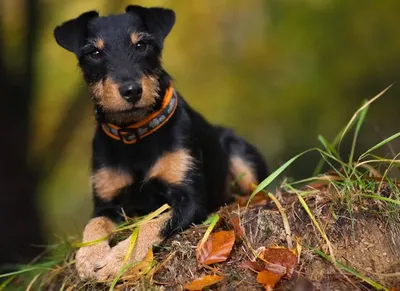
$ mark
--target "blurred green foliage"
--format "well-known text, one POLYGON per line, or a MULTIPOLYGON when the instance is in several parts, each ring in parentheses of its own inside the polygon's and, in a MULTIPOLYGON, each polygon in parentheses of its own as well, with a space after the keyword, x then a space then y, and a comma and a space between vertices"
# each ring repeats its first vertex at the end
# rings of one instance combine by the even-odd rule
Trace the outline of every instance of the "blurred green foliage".
MULTIPOLYGON (((213 122, 231 126, 261 149, 273 169, 293 155, 315 145, 319 133, 331 139, 347 121, 365 98, 370 98, 400 77, 400 17, 400 0, 377 1, 313 0, 241 0, 155 1, 135 1, 135 4, 171 7, 177 14, 177 22, 165 45, 164 60, 165 69, 175 78, 175 86, 195 108, 213 122)), ((101 14, 120 13, 130 1, 72 0, 68 1, 40 0, 40 27, 35 54, 35 103, 31 110, 31 160, 40 159, 48 155, 47 146, 62 123, 76 122, 76 126, 68 134, 67 145, 62 152, 51 153, 60 157, 52 172, 41 179, 39 203, 44 223, 50 234, 77 233, 90 215, 91 203, 89 180, 90 147, 94 121, 89 97, 84 88, 74 55, 57 46, 53 38, 53 27, 88 10, 97 9, 101 14), (76 109, 84 112, 80 121, 63 114, 75 97, 83 100, 76 109)), ((398 130, 399 89, 396 84, 371 110, 367 126, 361 135, 361 147, 398 130)), ((19 16, 24 1, 3 0, 6 45, 4 50, 10 71, 20 65, 19 47, 23 45, 21 36, 24 32, 24 24, 19 16)), ((290 174, 296 177, 303 177, 312 173, 315 157, 303 158, 292 167, 290 174)))

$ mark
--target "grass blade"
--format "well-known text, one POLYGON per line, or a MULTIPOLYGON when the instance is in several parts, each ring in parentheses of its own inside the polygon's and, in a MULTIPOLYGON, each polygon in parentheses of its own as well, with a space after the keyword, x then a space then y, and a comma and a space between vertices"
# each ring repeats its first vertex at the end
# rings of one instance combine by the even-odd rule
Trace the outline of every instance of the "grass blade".
POLYGON ((286 233, 286 237, 289 249, 292 249, 293 247, 291 232, 289 221, 286 214, 285 210, 277 198, 272 193, 268 192, 267 195, 275 204, 280 212, 284 227, 286 233))
MULTIPOLYGON (((159 208, 155 211, 146 216, 138 221, 134 223, 128 224, 128 225, 125 223, 119 226, 114 230, 113 229, 113 233, 118 232, 125 230, 134 228, 139 226, 151 220, 170 208, 169 204, 165 204, 159 208)), ((72 245, 74 248, 79 248, 93 245, 104 241, 108 239, 108 236, 101 238, 92 241, 84 242, 77 243, 72 245)))
POLYGON ((215 213, 212 217, 210 224, 205 233, 199 245, 198 249, 200 249, 202 248, 204 244, 207 240, 212 231, 219 220, 220 218, 218 214, 219 213, 215 213))
POLYGON ((11 276, 5 280, 4 281, 0 286, 0 291, 6 290, 5 289, 16 277, 16 275, 13 275, 11 276))
POLYGON ((330 155, 334 155, 338 158, 340 158, 337 151, 336 150, 333 144, 330 144, 321 134, 320 136, 319 134, 318 139, 324 147, 329 153, 330 155))
POLYGON ((400 200, 396 200, 389 198, 377 195, 365 194, 360 194, 361 197, 366 198, 370 198, 378 200, 381 200, 389 203, 396 204, 400 206, 400 200))
POLYGON ((300 203, 304 209, 307 213, 314 225, 320 233, 323 238, 326 242, 331 256, 334 258, 334 255, 332 245, 328 238, 326 234, 321 227, 312 213, 306 202, 302 196, 299 192, 299 191, 289 185, 287 185, 291 190, 295 192, 297 196, 300 203))
POLYGON ((95 240, 84 242, 83 242, 72 244, 72 247, 77 248, 85 247, 97 244, 104 241, 108 239, 108 236, 106 236, 95 240))
POLYGON ((389 289, 376 282, 369 278, 361 274, 354 269, 338 261, 333 260, 330 256, 319 250, 315 249, 313 251, 324 259, 333 263, 343 270, 355 276, 361 280, 367 283, 376 289, 379 290, 389 291, 389 289))
POLYGON ((348 131, 352 125, 354 121, 360 113, 361 112, 372 103, 375 101, 388 91, 392 86, 393 85, 389 85, 389 86, 368 101, 361 107, 356 111, 346 126, 342 133, 340 139, 340 143, 343 139, 343 138, 348 131))
POLYGON ((285 163, 272 173, 256 187, 250 196, 250 197, 247 203, 246 208, 248 207, 252 199, 255 195, 266 187, 278 177, 287 167, 300 157, 305 154, 311 151, 318 150, 314 148, 303 152, 293 157, 285 163))
POLYGON ((125 257, 123 262, 123 266, 127 263, 130 257, 135 246, 139 231, 139 227, 136 227, 133 231, 131 235, 130 241, 127 253, 125 257))
POLYGON ((41 275, 43 274, 41 273, 37 273, 39 274, 36 274, 34 278, 31 280, 29 284, 25 290, 25 291, 29 291, 33 288, 32 287, 36 281, 40 276, 41 275))
MULTIPOLYGON (((351 168, 353 161, 354 154, 357 141, 361 127, 365 120, 369 107, 369 106, 363 107, 364 107, 360 112, 357 122, 351 148, 349 159, 349 168, 351 168)), ((366 102, 368 101, 364 101, 364 104, 368 103, 366 102)))
POLYGON ((15 271, 3 274, 0 274, 0 278, 4 278, 6 277, 18 275, 29 272, 33 271, 44 270, 51 270, 51 268, 49 267, 43 266, 37 265, 39 266, 35 266, 23 268, 17 271, 15 271))
POLYGON ((385 139, 369 149, 364 153, 360 156, 360 159, 364 158, 365 156, 379 148, 385 145, 395 139, 399 137, 400 137, 400 132, 397 133, 385 139))
POLYGON ((121 269, 117 275, 113 280, 110 286, 110 287, 109 291, 114 291, 116 285, 124 273, 131 268, 135 266, 139 262, 132 262, 121 268, 121 269))
POLYGON ((114 231, 112 232, 119 232, 127 229, 131 229, 135 227, 137 227, 151 220, 161 214, 167 210, 171 208, 168 204, 165 204, 159 208, 155 211, 149 214, 142 219, 134 223, 127 225, 128 226, 119 227, 114 231))
MULTIPOLYGON (((337 145, 339 144, 341 135, 344 130, 344 127, 335 137, 333 141, 330 143, 326 141, 326 143, 328 146, 329 144, 331 149, 335 149, 336 155, 339 160, 340 158, 339 152, 336 149, 337 145)), ((314 171, 313 176, 317 176, 321 171, 324 163, 324 159, 322 158, 321 158, 316 167, 314 171)))

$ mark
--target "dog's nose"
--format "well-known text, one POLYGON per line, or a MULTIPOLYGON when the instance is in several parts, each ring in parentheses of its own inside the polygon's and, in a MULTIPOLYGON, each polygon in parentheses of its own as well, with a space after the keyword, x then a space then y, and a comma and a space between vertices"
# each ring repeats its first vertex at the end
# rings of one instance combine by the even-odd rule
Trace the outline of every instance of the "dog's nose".
POLYGON ((133 103, 139 100, 142 94, 142 90, 141 86, 133 83, 125 83, 121 85, 120 84, 119 91, 121 96, 127 101, 133 103))

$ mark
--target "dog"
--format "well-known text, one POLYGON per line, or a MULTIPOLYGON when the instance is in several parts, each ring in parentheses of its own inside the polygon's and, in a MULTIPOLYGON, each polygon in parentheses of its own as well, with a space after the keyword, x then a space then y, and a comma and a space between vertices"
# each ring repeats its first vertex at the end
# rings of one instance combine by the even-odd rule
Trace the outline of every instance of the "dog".
POLYGON ((204 221, 209 213, 232 201, 229 186, 239 175, 238 185, 242 193, 249 193, 251 184, 259 182, 267 176, 267 166, 258 150, 230 129, 211 124, 197 112, 191 108, 174 87, 171 76, 162 68, 161 58, 164 41, 175 23, 175 12, 169 9, 156 7, 149 8, 131 5, 121 14, 102 17, 95 11, 89 11, 56 27, 54 31, 55 40, 60 46, 76 55, 81 70, 94 102, 96 123, 92 147, 92 183, 94 210, 92 218, 84 228, 83 242, 98 241, 80 248, 76 255, 76 266, 79 276, 84 279, 107 280, 117 275, 123 265, 131 237, 111 247, 106 239, 123 218, 148 214, 166 203, 171 206, 171 210, 141 226, 135 245, 128 262, 141 261, 153 244, 159 244, 166 238, 195 224, 204 221))

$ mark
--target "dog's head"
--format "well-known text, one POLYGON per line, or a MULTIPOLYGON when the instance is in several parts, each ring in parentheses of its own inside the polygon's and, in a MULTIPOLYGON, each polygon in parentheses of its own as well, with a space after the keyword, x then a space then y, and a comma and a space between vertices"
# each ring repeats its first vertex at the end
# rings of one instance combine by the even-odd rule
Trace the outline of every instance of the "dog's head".
POLYGON ((134 120, 142 118, 155 107, 160 98, 163 85, 163 71, 161 67, 161 56, 164 40, 171 30, 175 22, 175 14, 172 10, 161 8, 146 8, 139 6, 128 6, 124 14, 101 17, 94 11, 87 12, 74 19, 68 21, 55 28, 54 35, 56 40, 59 45, 77 56, 84 78, 90 89, 97 106, 112 121, 126 122, 130 118, 134 120))

